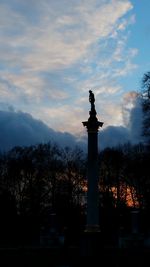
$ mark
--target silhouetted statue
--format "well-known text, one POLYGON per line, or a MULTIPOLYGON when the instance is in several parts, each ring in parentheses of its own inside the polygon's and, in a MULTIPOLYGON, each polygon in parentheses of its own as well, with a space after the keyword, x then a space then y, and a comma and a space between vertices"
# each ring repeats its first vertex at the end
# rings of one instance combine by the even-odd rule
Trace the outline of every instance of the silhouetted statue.
POLYGON ((89 101, 91 104, 92 106, 94 104, 95 100, 95 98, 93 93, 90 89, 89 92, 89 101))
POLYGON ((94 105, 95 99, 94 94, 90 89, 89 92, 89 101, 91 104, 91 110, 90 114, 91 112, 95 114, 96 113, 95 108, 95 103, 94 105))

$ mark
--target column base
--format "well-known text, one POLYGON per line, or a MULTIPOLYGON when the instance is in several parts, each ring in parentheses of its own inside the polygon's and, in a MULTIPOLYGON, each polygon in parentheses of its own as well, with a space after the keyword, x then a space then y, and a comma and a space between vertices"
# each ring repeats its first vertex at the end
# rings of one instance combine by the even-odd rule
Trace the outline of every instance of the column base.
POLYGON ((89 225, 91 226, 87 226, 83 233, 81 242, 80 247, 81 258, 86 259, 94 258, 98 258, 100 251, 103 247, 102 235, 100 229, 99 225, 95 226, 95 225, 93 226, 89 225))
POLYGON ((97 233, 102 232, 100 230, 100 226, 98 225, 87 225, 84 231, 86 233, 97 233))

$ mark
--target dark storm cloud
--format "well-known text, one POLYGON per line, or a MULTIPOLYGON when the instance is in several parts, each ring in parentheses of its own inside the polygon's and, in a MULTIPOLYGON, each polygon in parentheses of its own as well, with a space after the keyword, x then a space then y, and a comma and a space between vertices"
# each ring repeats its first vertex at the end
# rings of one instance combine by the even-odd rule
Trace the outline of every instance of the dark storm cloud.
POLYGON ((104 129, 104 130, 100 132, 99 137, 99 146, 100 150, 105 148, 108 147, 113 147, 129 142, 129 130, 126 128, 122 126, 110 126, 104 129))
POLYGON ((76 141, 74 136, 68 133, 65 133, 57 132, 53 130, 43 123, 42 121, 34 119, 31 115, 27 113, 11 111, 10 110, 8 111, 0 111, 0 147, 1 151, 10 149, 15 146, 26 146, 41 143, 45 143, 51 141, 63 146, 71 146, 76 144, 76 141))

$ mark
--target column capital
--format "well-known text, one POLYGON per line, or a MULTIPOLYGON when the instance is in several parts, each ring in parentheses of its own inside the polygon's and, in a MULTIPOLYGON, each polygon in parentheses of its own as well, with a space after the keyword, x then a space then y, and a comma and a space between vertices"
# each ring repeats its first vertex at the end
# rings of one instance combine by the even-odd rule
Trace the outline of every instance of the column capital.
POLYGON ((98 132, 99 127, 102 127, 103 126, 103 122, 98 121, 97 117, 95 115, 94 117, 90 116, 88 120, 89 121, 86 121, 82 122, 84 127, 86 127, 88 132, 95 132, 93 133, 98 132))

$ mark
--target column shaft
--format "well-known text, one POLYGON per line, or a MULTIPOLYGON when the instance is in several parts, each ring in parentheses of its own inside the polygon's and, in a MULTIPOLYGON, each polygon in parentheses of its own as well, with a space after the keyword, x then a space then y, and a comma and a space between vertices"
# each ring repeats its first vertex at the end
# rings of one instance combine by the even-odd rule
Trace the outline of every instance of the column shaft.
POLYGON ((87 202, 87 227, 91 227, 98 226, 99 224, 99 203, 98 184, 98 146, 97 135, 98 135, 97 131, 91 131, 93 132, 88 131, 88 183, 87 202))

